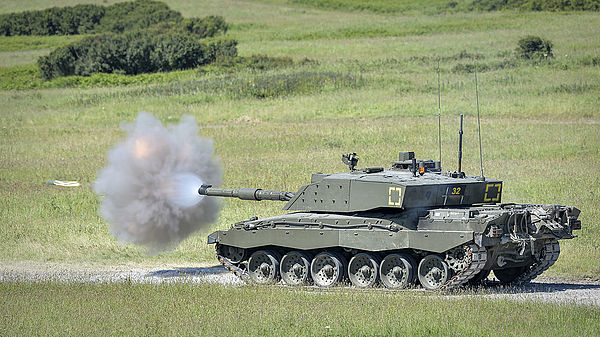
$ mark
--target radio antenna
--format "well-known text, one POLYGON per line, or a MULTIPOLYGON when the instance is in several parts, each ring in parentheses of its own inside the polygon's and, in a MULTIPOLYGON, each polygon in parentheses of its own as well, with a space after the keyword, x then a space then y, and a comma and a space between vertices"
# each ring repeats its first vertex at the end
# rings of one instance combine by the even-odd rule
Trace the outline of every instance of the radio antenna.
POLYGON ((441 129, 441 95, 440 74, 440 61, 438 56, 437 70, 438 88, 438 133, 439 153, 439 157, 440 165, 441 167, 442 158, 441 129))
POLYGON ((480 160, 481 180, 485 180, 483 169, 482 150, 481 132, 480 117, 479 101, 478 96, 478 90, 477 69, 477 61, 475 61, 475 72, 474 70, 475 78, 475 87, 476 99, 477 117, 478 125, 479 147, 480 160))
POLYGON ((462 171, 462 152, 463 132, 463 114, 460 114, 460 122, 459 137, 459 141, 458 160, 458 168, 457 172, 459 176, 460 177, 464 177, 462 171))

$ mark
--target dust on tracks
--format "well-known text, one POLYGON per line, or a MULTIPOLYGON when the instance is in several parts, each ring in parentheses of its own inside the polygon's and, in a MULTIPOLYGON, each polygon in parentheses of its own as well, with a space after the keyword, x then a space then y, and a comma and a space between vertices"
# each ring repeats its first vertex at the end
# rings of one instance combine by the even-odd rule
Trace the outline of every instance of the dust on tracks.
MULTIPOLYGON (((159 284, 176 282, 198 284, 209 283, 236 286, 245 285, 242 281, 222 266, 204 265, 140 265, 136 264, 104 265, 69 264, 26 262, 12 262, 10 263, 0 263, 0 282, 13 282, 17 281, 34 282, 85 283, 100 283, 123 282, 159 284)), ((464 291, 456 291, 449 293, 440 292, 434 295, 449 299, 472 298, 502 299, 509 300, 572 304, 600 307, 600 281, 557 279, 541 277, 529 284, 517 287, 506 287, 492 281, 481 287, 464 291)))

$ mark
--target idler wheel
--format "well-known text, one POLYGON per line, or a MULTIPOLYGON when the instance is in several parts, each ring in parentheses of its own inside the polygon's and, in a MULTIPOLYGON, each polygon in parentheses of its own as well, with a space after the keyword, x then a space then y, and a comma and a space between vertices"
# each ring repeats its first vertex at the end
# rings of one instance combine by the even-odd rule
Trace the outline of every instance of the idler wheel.
POLYGON ((259 284, 268 284, 277 282, 279 275, 279 264, 277 255, 273 251, 259 250, 252 254, 248 262, 248 274, 253 282, 259 284))
POLYGON ((310 259, 308 255, 302 252, 296 251, 291 251, 284 255, 285 256, 281 259, 280 270, 281 277, 286 284, 291 285, 302 285, 308 283, 310 272, 310 259))
POLYGON ((468 258, 470 251, 469 253, 470 248, 467 246, 461 246, 450 250, 450 251, 446 252, 446 258, 445 260, 449 267, 455 272, 460 272, 464 270, 469 264, 468 258))
POLYGON ((312 279, 317 286, 324 287, 329 287, 334 285, 341 281, 344 275, 344 259, 335 253, 326 251, 320 253, 313 258, 310 269, 312 279))
POLYGON ((375 258, 371 254, 365 253, 358 253, 351 258, 348 268, 348 275, 353 285, 360 288, 371 287, 375 285, 378 279, 379 265, 375 258))
POLYGON ((527 270, 527 268, 523 266, 524 267, 514 267, 501 269, 497 269, 493 270, 494 272, 495 277, 503 284, 509 284, 513 282, 514 281, 527 270))
POLYGON ((230 262, 234 264, 237 264, 244 260, 245 254, 245 249, 237 247, 235 247, 227 245, 218 245, 217 249, 217 253, 226 259, 230 262))
POLYGON ((480 285, 486 280, 490 273, 490 270, 482 270, 472 278, 468 280, 468 284, 472 286, 476 286, 480 285))
POLYGON ((450 271, 446 262, 438 255, 427 255, 420 261, 418 269, 418 278, 423 287, 430 290, 437 290, 449 280, 450 276, 450 271))
POLYGON ((416 263, 410 255, 402 253, 397 254, 389 254, 383 259, 380 265, 380 272, 379 272, 381 281, 386 288, 395 289, 407 288, 415 279, 415 269, 416 263))

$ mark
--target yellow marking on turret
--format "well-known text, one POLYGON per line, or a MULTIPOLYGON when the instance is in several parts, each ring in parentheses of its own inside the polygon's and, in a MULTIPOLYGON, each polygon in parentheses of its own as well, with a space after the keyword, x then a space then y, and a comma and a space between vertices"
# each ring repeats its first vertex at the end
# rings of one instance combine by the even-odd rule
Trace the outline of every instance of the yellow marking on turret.
POLYGON ((402 191, 401 187, 395 187, 391 186, 393 187, 389 187, 388 198, 388 205, 393 206, 401 206, 401 199, 402 191), (393 201, 393 195, 395 198, 395 194, 397 191, 397 202, 393 201))
MULTIPOLYGON (((484 201, 487 202, 496 202, 500 200, 502 185, 501 183, 496 183, 492 184, 487 184, 486 187, 484 197, 484 201), (490 193, 490 188, 491 188, 495 189, 495 194, 493 194, 488 195, 489 191, 490 193)), ((492 194, 493 193, 494 190, 492 190, 492 194)))

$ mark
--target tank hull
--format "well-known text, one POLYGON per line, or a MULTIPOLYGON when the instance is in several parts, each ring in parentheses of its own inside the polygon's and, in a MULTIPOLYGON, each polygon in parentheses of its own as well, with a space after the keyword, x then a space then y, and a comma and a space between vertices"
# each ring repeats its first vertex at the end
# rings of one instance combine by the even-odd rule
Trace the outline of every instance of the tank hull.
POLYGON ((277 282, 282 274, 284 280, 297 279, 287 266, 305 275, 309 268, 304 261, 310 260, 311 277, 304 282, 327 286, 332 279, 334 284, 348 277, 354 286, 372 286, 381 284, 389 288, 404 287, 417 283, 429 289, 448 289, 458 287, 477 280, 493 269, 503 283, 524 283, 532 279, 551 266, 558 257, 559 249, 557 240, 573 238, 572 230, 580 227, 577 208, 558 205, 507 204, 460 207, 422 208, 345 213, 301 212, 260 219, 253 219, 232 225, 230 229, 217 231, 209 235, 208 244, 216 244, 219 261, 242 278, 277 282))

